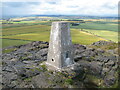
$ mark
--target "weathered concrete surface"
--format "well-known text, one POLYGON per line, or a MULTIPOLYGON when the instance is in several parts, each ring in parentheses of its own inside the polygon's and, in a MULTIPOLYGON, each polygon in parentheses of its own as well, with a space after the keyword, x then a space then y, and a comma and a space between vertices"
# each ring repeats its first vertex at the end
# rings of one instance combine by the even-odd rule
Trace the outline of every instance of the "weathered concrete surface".
POLYGON ((73 46, 71 40, 70 31, 70 27, 68 22, 53 22, 52 24, 50 38, 49 49, 48 51, 47 64, 53 66, 55 70, 56 69, 61 69, 68 66, 72 65, 74 63, 73 58, 74 58, 73 55, 73 46))

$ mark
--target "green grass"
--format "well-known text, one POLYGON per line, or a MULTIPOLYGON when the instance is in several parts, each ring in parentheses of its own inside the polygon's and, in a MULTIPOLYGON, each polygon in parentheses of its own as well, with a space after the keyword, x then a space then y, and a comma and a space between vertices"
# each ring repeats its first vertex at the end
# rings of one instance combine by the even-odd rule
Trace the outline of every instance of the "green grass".
POLYGON ((35 25, 31 26, 27 26, 19 27, 8 28, 4 29, 3 27, 2 34, 3 36, 14 35, 19 34, 17 35, 21 34, 25 34, 28 33, 26 34, 31 33, 39 33, 44 32, 48 30, 50 30, 50 26, 42 25, 35 25))
POLYGON ((34 23, 36 21, 21 21, 19 22, 10 22, 13 23, 34 23))
POLYGON ((118 32, 111 31, 103 30, 94 30, 86 29, 83 31, 87 31, 93 33, 93 34, 101 37, 106 39, 111 40, 115 42, 118 42, 118 32))
POLYGON ((2 41, 2 47, 4 48, 9 46, 13 46, 26 44, 30 42, 30 41, 17 40, 4 39, 2 41))
POLYGON ((21 34, 17 35, 5 36, 5 38, 16 39, 26 40, 35 41, 49 41, 49 32, 47 31, 48 32, 35 33, 21 34))
POLYGON ((43 71, 47 71, 47 66, 45 65, 41 65, 41 66, 43 70, 43 71))
MULTIPOLYGON (((20 23, 18 24, 10 24, 12 25, 7 24, 3 25, 2 35, 4 35, 0 37, 4 38, 3 41, 3 47, 18 45, 25 44, 32 41, 49 41, 51 25, 51 21, 39 21, 35 23, 31 23, 34 21, 29 22, 31 21, 25 21, 27 23, 25 24, 21 23, 23 22, 25 22, 23 21, 20 23)), ((72 42, 74 43, 78 43, 86 45, 91 44, 94 42, 96 42, 100 40, 104 40, 109 39, 107 40, 117 41, 117 34, 116 30, 117 32, 116 25, 117 27, 116 23, 110 22, 105 22, 107 23, 101 22, 86 22, 88 23, 83 23, 78 26, 71 26, 71 30, 72 42), (92 33, 94 34, 87 33, 83 31, 80 31, 82 27, 83 30, 85 30, 92 33), (99 36, 101 37, 96 37, 99 36), (94 35, 98 35, 96 36, 94 35)))
MULTIPOLYGON (((19 40, 17 41, 18 43, 20 39, 20 44, 25 43, 26 43, 26 41, 22 41, 22 40, 37 41, 49 41, 50 34, 50 30, 44 30, 48 27, 50 26, 43 26, 46 28, 40 28, 39 30, 38 26, 35 27, 34 25, 34 28, 35 29, 31 28, 30 26, 30 29, 27 27, 29 29, 26 29, 25 27, 24 32, 23 34, 18 34, 21 32, 17 31, 19 32, 15 31, 15 33, 14 31, 15 35, 11 35, 11 34, 10 30, 8 33, 10 34, 2 37, 4 38, 14 39, 18 39, 19 40), (32 32, 30 34, 29 30, 30 30, 32 31, 32 30, 33 29, 33 31, 35 31, 37 32, 32 32)), ((100 40, 106 40, 95 36, 91 34, 85 33, 82 31, 80 31, 76 29, 71 29, 71 34, 73 43, 78 43, 87 45, 100 40)), ((4 43, 3 44, 4 48, 5 46, 9 46, 8 44, 10 44, 12 43, 9 43, 7 44, 7 42, 5 43, 4 39, 3 40, 4 43)), ((12 44, 16 45, 16 41, 13 41, 12 44)), ((22 29, 23 31, 23 28, 22 29)))
POLYGON ((10 22, 13 24, 3 24, 2 27, 3 29, 7 29, 8 27, 8 29, 18 27, 30 26, 39 25, 49 25, 50 26, 51 25, 51 21, 33 21, 35 22, 31 21, 22 21, 20 22, 10 22))
POLYGON ((15 50, 15 48, 10 48, 12 49, 6 49, 1 52, 3 53, 9 53, 15 50))
POLYGON ((73 84, 73 80, 71 79, 66 79, 65 83, 66 82, 68 84, 72 85, 73 84))
POLYGON ((71 29, 71 34, 73 43, 78 43, 86 45, 91 44, 94 42, 95 42, 102 40, 106 40, 102 38, 100 38, 98 37, 88 33, 81 31, 80 31, 77 29, 71 29))
POLYGON ((82 23, 78 26, 71 26, 71 28, 82 30, 87 31, 95 35, 102 37, 102 38, 116 42, 118 42, 118 26, 117 22, 103 21, 89 21, 91 22, 82 23))
POLYGON ((98 30, 102 30, 113 31, 117 32, 118 31, 118 27, 117 24, 113 23, 113 24, 110 22, 105 22, 101 23, 97 22, 85 22, 87 23, 82 23, 78 26, 71 26, 71 28, 81 29, 85 29, 98 30))

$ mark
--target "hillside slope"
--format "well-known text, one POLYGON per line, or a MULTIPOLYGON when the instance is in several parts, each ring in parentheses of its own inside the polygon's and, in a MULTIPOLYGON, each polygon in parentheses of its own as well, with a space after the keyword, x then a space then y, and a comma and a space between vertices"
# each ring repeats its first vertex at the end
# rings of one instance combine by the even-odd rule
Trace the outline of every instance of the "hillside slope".
POLYGON ((107 87, 118 87, 118 61, 117 48, 116 44, 112 42, 102 41, 96 42, 91 45, 86 45, 88 46, 78 44, 74 44, 75 53, 74 60, 76 64, 74 66, 75 70, 70 69, 70 68, 65 70, 61 72, 52 71, 48 71, 46 66, 45 65, 41 65, 41 63, 47 60, 47 56, 49 43, 48 42, 36 41, 37 42, 32 42, 25 45, 9 47, 3 49, 2 60, 2 74, 3 82, 0 83, 3 85, 3 88, 86 88, 90 87, 94 88, 107 87), (107 46, 109 47, 109 45, 114 46, 115 47, 109 48, 102 48, 107 46))

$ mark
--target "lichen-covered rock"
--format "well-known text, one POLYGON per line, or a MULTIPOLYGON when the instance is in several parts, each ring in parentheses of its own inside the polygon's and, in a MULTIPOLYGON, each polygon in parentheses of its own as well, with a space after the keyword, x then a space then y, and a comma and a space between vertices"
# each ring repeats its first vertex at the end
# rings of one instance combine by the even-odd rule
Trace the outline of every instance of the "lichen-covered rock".
POLYGON ((114 42, 110 41, 109 42, 107 41, 99 41, 94 43, 91 45, 99 46, 103 45, 107 45, 114 42))
MULTIPOLYGON (((115 83, 118 79, 117 73, 118 67, 118 56, 114 54, 111 54, 105 51, 100 48, 93 48, 83 45, 78 44, 74 44, 74 51, 75 53, 74 58, 75 64, 71 67, 69 67, 65 70, 61 72, 59 72, 47 71, 47 68, 43 65, 42 67, 41 63, 47 60, 48 47, 49 43, 47 42, 37 41, 35 42, 34 42, 24 45, 17 46, 5 48, 2 50, 7 50, 15 48, 15 50, 10 51, 12 52, 4 53, 2 55, 2 72, 3 80, 2 84, 4 88, 41 88, 39 87, 47 88, 45 87, 54 88, 68 88, 72 87, 76 88, 81 87, 88 87, 93 85, 96 87, 95 83, 101 83, 99 84, 97 85, 101 85, 108 87, 109 87, 115 84, 115 83), (89 75, 93 76, 88 78, 93 78, 93 80, 95 80, 94 84, 90 82, 93 82, 87 79, 89 75), (87 86, 85 85, 87 82, 87 86)), ((102 41, 92 44, 95 45, 99 46, 102 45, 106 45, 110 42, 102 41)))
POLYGON ((104 79, 104 81, 105 85, 109 87, 110 86, 115 84, 116 83, 116 79, 117 79, 115 75, 115 71, 109 71, 111 72, 107 72, 107 75, 104 79))

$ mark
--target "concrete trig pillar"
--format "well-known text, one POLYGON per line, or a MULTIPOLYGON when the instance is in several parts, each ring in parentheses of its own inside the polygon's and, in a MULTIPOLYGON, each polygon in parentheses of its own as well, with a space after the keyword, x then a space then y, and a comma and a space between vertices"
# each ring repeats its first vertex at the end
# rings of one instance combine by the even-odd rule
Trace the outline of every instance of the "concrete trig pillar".
POLYGON ((67 67, 73 64, 74 63, 73 58, 73 47, 70 34, 70 27, 68 22, 53 22, 52 24, 50 36, 49 47, 48 51, 47 62, 46 62, 47 64, 52 66, 54 70, 55 69, 61 69, 65 67, 67 67))

